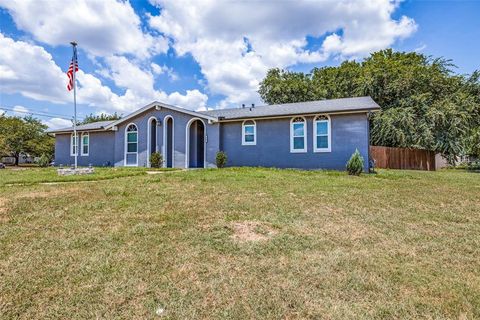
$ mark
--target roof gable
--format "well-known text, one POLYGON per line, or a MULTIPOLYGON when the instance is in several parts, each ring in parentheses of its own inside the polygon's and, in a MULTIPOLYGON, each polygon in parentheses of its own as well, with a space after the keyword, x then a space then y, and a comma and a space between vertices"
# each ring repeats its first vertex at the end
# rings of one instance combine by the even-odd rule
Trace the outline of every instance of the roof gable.
POLYGON ((164 108, 176 111, 181 113, 188 114, 193 116, 213 121, 217 121, 218 119, 217 117, 202 113, 185 109, 180 107, 178 107, 155 101, 137 110, 118 120, 114 121, 105 127, 105 129, 109 129, 114 127, 135 117, 153 108, 164 108))

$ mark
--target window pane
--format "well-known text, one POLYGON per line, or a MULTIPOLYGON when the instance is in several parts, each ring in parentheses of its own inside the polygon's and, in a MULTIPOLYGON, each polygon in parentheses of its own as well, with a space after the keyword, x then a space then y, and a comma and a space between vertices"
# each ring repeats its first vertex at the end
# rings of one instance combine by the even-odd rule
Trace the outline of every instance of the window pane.
POLYGON ((83 154, 88 154, 88 146, 84 145, 83 148, 83 154))
POLYGON ((294 137, 294 149, 304 149, 304 138, 302 137, 294 137))
POLYGON ((253 134, 254 132, 254 127, 252 126, 246 126, 244 127, 245 129, 245 134, 253 134))
POLYGON ((130 142, 136 142, 137 140, 137 133, 133 132, 129 133, 127 133, 127 141, 130 142))
POLYGON ((88 144, 88 136, 83 136, 83 142, 84 146, 86 144, 88 144))
POLYGON ((304 134, 304 124, 302 123, 295 123, 293 124, 294 132, 294 136, 303 136, 304 134))
POLYGON ((254 142, 254 135, 245 135, 245 142, 254 142))
POLYGON ((321 135, 326 134, 324 135, 328 134, 328 123, 326 122, 317 122, 317 135, 321 135))
POLYGON ((137 152, 137 143, 128 143, 127 146, 127 152, 137 152))
POLYGON ((137 161, 136 162, 137 156, 136 154, 127 154, 126 157, 126 164, 129 165, 135 165, 137 161))
POLYGON ((317 136, 317 148, 328 148, 328 136, 317 136))

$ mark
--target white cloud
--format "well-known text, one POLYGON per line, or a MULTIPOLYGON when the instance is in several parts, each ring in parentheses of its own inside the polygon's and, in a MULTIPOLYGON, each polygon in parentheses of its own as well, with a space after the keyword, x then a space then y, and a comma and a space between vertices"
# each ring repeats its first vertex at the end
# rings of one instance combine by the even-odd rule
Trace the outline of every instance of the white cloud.
POLYGON ((54 129, 58 129, 62 128, 71 127, 72 126, 72 122, 68 120, 60 118, 52 118, 47 120, 41 121, 46 125, 47 125, 49 129, 53 130, 54 129))
POLYGON ((159 16, 149 16, 149 25, 172 39, 172 45, 180 56, 190 52, 200 66, 208 82, 208 87, 212 93, 226 95, 226 99, 220 106, 245 102, 259 102, 257 91, 259 82, 269 68, 276 67, 284 68, 299 63, 311 63, 324 61, 332 56, 347 58, 363 56, 371 52, 390 46, 399 39, 407 37, 416 30, 416 23, 406 16, 397 21, 390 17, 399 3, 386 0, 338 1, 334 0, 297 2, 293 1, 276 2, 272 1, 264 2, 178 1, 150 0, 161 9, 159 16), (321 37, 330 33, 319 50, 308 50, 306 36, 321 37))
POLYGON ((56 65, 51 56, 44 48, 21 41, 16 41, 7 37, 0 33, 0 74, 0 92, 9 93, 20 93, 24 96, 38 100, 45 100, 60 103, 65 101, 68 97, 66 88, 67 82, 67 78, 60 68, 56 65))
POLYGON ((173 69, 164 65, 161 66, 155 63, 151 63, 151 67, 152 71, 155 75, 158 75, 167 74, 168 78, 172 81, 177 81, 179 78, 179 76, 175 73, 173 69))
MULTIPOLYGON (((116 94, 98 78, 91 74, 85 73, 81 68, 77 74, 78 85, 77 98, 77 103, 101 108, 105 110, 127 113, 156 100, 168 103, 174 103, 186 108, 193 109, 204 107, 208 98, 206 95, 197 90, 190 90, 183 94, 176 92, 170 94, 154 89, 154 76, 150 71, 141 68, 124 57, 113 56, 106 58, 109 69, 104 71, 104 75, 112 79, 117 86, 126 90, 123 95, 116 94)), ((56 65, 51 56, 44 48, 21 41, 17 41, 0 34, 0 92, 12 94, 17 93, 32 99, 57 103, 72 103, 72 93, 66 90, 67 80, 66 74, 56 65)))
POLYGON ((17 105, 13 107, 13 111, 15 116, 23 117, 27 116, 29 111, 26 107, 18 105, 17 105))
POLYGON ((62 45, 68 45, 70 41, 75 40, 79 43, 79 47, 94 55, 101 56, 116 54, 132 54, 138 57, 143 58, 168 50, 168 40, 160 35, 153 35, 142 31, 141 21, 128 1, 102 0, 103 1, 89 0, 64 1, 56 0, 43 1, 31 0, 14 1, 8 0, 0 0, 0 5, 6 8, 12 16, 18 28, 31 33, 36 40, 55 46, 62 45))

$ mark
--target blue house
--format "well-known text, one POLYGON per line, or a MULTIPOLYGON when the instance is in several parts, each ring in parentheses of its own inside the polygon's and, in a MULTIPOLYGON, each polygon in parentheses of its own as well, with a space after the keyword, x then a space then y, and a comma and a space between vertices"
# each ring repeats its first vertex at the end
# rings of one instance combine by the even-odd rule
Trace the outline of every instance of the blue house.
POLYGON ((74 161, 74 154, 78 152, 78 165, 85 166, 91 164, 95 166, 149 166, 149 158, 152 153, 158 151, 164 156, 164 167, 187 168, 198 168, 215 167, 216 153, 222 149, 228 156, 228 166, 256 166, 286 168, 320 169, 335 169, 342 170, 351 155, 357 148, 365 159, 365 170, 368 170, 369 150, 369 114, 381 108, 369 97, 339 99, 261 106, 256 106, 205 111, 192 111, 159 102, 154 102, 116 121, 104 121, 77 126, 77 142, 74 138, 72 127, 51 131, 55 136, 55 164, 71 165, 74 161))

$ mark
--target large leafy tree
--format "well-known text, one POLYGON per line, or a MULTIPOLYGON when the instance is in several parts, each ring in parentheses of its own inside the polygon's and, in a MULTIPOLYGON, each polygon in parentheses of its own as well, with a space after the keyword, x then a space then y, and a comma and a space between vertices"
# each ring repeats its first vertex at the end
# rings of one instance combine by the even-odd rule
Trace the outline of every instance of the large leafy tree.
POLYGON ((383 109, 372 116, 371 128, 372 144, 396 147, 412 147, 428 149, 443 153, 450 160, 463 153, 478 154, 480 148, 478 139, 480 123, 480 72, 474 72, 471 76, 457 75, 452 72, 453 65, 450 60, 432 58, 418 53, 397 52, 387 49, 372 54, 361 62, 347 61, 336 67, 314 68, 310 73, 292 72, 276 69, 270 70, 260 85, 259 93, 264 101, 271 104, 370 95, 383 109))
POLYGON ((46 133, 47 126, 37 119, 29 116, 24 118, 18 117, 11 117, 3 115, 0 118, 0 155, 5 156, 11 156, 15 158, 15 165, 18 165, 19 157, 23 154, 28 154, 32 156, 40 156, 44 154, 50 157, 53 155, 54 147, 54 138, 50 136, 46 133))

